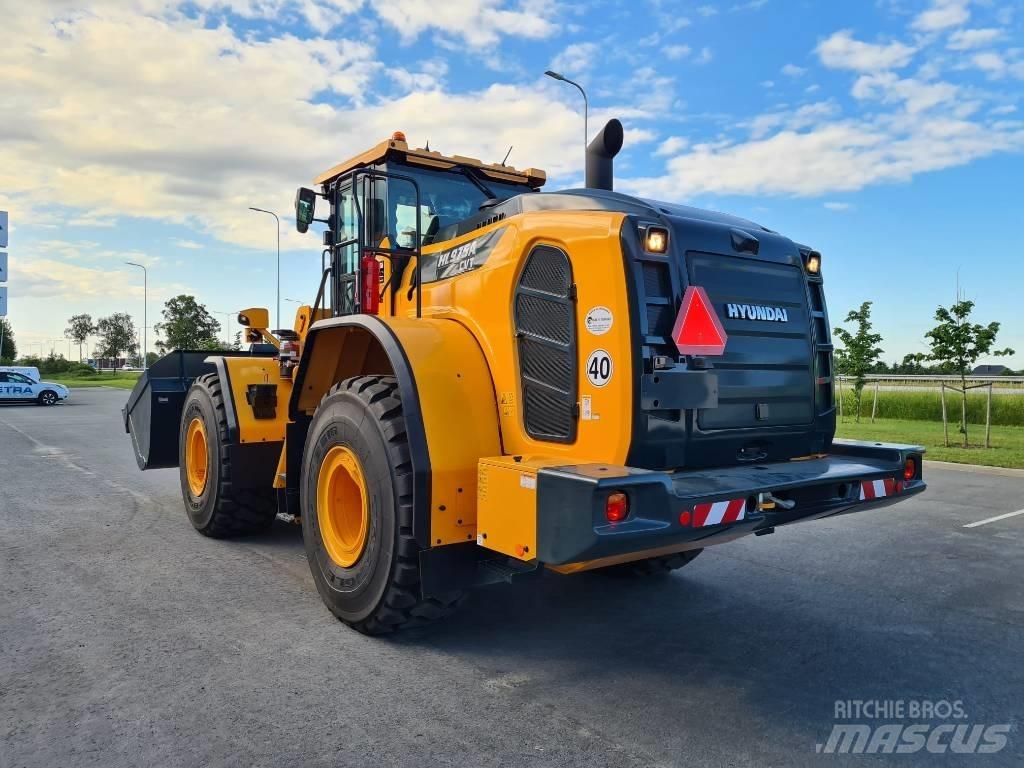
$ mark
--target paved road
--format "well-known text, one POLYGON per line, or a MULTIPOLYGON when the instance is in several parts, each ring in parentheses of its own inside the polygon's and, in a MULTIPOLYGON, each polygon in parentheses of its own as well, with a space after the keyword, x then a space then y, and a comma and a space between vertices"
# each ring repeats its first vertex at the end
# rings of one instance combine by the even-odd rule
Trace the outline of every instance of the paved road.
MULTIPOLYGON (((898 507, 805 525, 715 548, 667 579, 629 584, 591 574, 477 592, 453 621, 420 634, 385 640, 365 638, 334 620, 322 606, 308 574, 298 530, 281 524, 267 537, 225 543, 194 534, 181 508, 176 471, 137 472, 117 415, 126 392, 78 389, 68 404, 49 409, 26 406, 0 407, 0 766, 395 765, 420 766, 769 766, 876 764, 884 758, 814 754, 832 730, 836 699, 962 700, 967 723, 1012 724, 1007 746, 996 755, 945 758, 956 765, 1019 765, 1024 757, 1024 515, 972 528, 963 525, 1024 507, 1024 479, 941 469, 930 472, 930 492, 898 507)), ((922 752, 887 758, 898 765, 933 765, 943 759, 922 752)))

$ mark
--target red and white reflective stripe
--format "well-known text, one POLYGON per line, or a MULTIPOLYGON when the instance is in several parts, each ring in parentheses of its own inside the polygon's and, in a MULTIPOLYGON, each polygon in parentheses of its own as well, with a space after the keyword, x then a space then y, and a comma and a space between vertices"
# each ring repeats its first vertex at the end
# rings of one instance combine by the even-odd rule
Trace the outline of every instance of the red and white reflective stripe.
POLYGON ((893 478, 886 478, 884 479, 869 481, 862 481, 861 486, 859 499, 863 501, 876 499, 894 495, 902 490, 901 484, 893 478))
POLYGON ((726 523, 732 523, 744 519, 746 504, 746 499, 736 499, 696 505, 694 510, 693 527, 701 527, 726 523))

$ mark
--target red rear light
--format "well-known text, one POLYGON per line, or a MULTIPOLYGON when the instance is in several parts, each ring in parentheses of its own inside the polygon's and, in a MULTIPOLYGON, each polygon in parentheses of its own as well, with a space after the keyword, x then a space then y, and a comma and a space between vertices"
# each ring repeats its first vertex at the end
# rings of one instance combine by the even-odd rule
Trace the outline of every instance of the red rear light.
POLYGON ((608 521, 613 523, 623 521, 628 515, 628 498, 624 492, 613 492, 607 496, 605 513, 608 521))
POLYGON ((691 525, 692 515, 689 510, 683 510, 679 515, 679 524, 685 527, 691 525))
POLYGON ((367 253, 361 258, 360 269, 360 307, 362 312, 368 314, 378 314, 379 308, 379 264, 375 256, 371 253, 367 253))
POLYGON ((913 480, 917 473, 917 461, 913 458, 908 458, 905 463, 903 473, 904 480, 909 481, 913 480))

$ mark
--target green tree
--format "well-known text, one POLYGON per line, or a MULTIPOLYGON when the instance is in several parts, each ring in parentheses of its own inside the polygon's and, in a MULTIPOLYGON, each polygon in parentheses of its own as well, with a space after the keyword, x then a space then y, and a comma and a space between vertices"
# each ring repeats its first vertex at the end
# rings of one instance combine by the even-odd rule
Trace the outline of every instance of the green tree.
POLYGON ((838 371, 854 377, 854 388, 856 419, 859 423, 860 416, 862 392, 866 382, 866 376, 876 365, 883 350, 877 346, 882 339, 881 335, 873 333, 870 317, 872 302, 863 302, 858 310, 850 310, 844 322, 856 324, 856 331, 852 333, 847 329, 840 327, 835 329, 834 334, 844 344, 843 348, 837 349, 835 353, 838 371))
POLYGON ((230 347, 230 350, 235 351, 240 351, 242 348, 242 336, 241 331, 237 331, 234 336, 233 342, 230 347))
POLYGON ((130 354, 134 353, 138 346, 136 339, 136 330, 130 315, 126 313, 115 313, 108 317, 100 318, 97 324, 97 333, 99 337, 99 357, 110 358, 119 358, 123 352, 130 354))
POLYGON ((0 361, 13 362, 17 357, 17 346, 11 324, 5 317, 0 317, 0 361))
POLYGON ((65 337, 76 343, 79 347, 79 352, 80 362, 83 360, 82 347, 90 336, 97 332, 97 328, 90 314, 77 314, 68 319, 68 325, 64 333, 65 337))
POLYGON ((217 336, 221 328, 220 324, 208 311, 204 305, 197 302, 193 295, 179 295, 168 300, 162 313, 164 320, 153 328, 166 338, 156 343, 162 351, 177 349, 196 350, 218 349, 220 345, 217 336))
POLYGON ((997 356, 1013 355, 1014 351, 1008 348, 991 352, 1001 324, 994 321, 985 326, 970 322, 970 316, 975 306, 973 301, 961 299, 948 308, 939 305, 934 317, 939 324, 925 334, 931 345, 930 359, 936 361, 944 368, 960 376, 962 401, 960 429, 963 436, 963 447, 968 448, 966 377, 980 356, 991 353, 997 356))

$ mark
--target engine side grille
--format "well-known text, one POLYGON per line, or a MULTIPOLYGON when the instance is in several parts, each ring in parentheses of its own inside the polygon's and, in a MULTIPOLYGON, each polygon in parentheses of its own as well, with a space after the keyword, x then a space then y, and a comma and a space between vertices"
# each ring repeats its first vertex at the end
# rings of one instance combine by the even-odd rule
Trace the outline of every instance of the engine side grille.
POLYGON ((536 439, 557 442, 573 442, 576 430, 577 364, 574 302, 572 296, 572 277, 570 261, 565 253, 551 246, 538 246, 530 254, 517 286, 514 305, 524 419, 527 434, 536 439))

